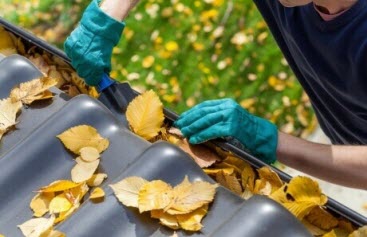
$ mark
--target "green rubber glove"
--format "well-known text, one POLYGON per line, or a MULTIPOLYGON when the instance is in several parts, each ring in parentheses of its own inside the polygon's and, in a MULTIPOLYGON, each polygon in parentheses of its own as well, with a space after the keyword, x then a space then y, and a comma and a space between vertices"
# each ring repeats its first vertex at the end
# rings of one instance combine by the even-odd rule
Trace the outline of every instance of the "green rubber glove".
POLYGON ((261 159, 268 164, 273 163, 276 159, 276 153, 278 138, 278 134, 277 127, 273 124, 266 120, 252 115, 231 99, 224 99, 218 100, 207 101, 195 106, 181 115, 174 125, 179 128, 185 137, 189 138, 189 142, 193 144, 201 143, 211 139, 222 137, 230 137, 235 139, 239 142, 254 155, 261 159))
POLYGON ((84 13, 79 25, 66 40, 64 46, 65 52, 70 58, 73 66, 81 77, 84 78, 88 85, 95 86, 100 82, 104 73, 108 74, 111 70, 111 59, 113 47, 116 46, 120 39, 123 30, 125 26, 125 22, 119 22, 109 16, 100 9, 98 0, 93 0, 84 13))

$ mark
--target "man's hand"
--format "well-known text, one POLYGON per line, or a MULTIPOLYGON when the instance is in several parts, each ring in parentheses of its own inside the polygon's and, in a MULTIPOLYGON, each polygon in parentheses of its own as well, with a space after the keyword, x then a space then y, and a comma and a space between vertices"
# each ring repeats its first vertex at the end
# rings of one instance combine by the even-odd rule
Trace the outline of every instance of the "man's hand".
POLYGON ((276 126, 268 121, 254 116, 249 113, 234 101, 230 99, 225 99, 221 100, 215 100, 203 102, 182 114, 175 124, 180 129, 184 136, 189 138, 189 142, 195 144, 204 142, 211 139, 222 137, 230 137, 234 138, 240 142, 255 155, 267 163, 273 163, 276 159, 276 153, 278 134, 276 126))
POLYGON ((64 45, 65 51, 71 60, 73 66, 81 77, 84 78, 87 84, 93 86, 98 85, 101 80, 104 73, 109 74, 111 67, 111 59, 113 47, 117 45, 119 41, 125 25, 121 20, 125 18, 129 10, 137 4, 138 0, 106 0, 102 2, 103 6, 107 7, 106 12, 99 7, 100 0, 93 0, 84 13, 79 25, 66 40, 64 45), (115 11, 119 12, 119 16, 115 15, 115 11))

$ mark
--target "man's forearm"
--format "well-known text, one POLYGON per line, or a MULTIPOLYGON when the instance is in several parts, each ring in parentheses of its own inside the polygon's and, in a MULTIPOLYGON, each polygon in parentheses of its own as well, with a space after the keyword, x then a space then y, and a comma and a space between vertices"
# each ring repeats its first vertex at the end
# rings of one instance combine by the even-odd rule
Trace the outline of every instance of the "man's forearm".
POLYGON ((335 183, 356 188, 367 189, 367 146, 342 146, 326 145, 314 143, 279 132, 278 139, 277 157, 279 161, 291 167, 319 178, 335 183))
POLYGON ((105 13, 117 20, 120 21, 124 20, 127 16, 132 7, 136 4, 132 2, 136 2, 138 1, 126 0, 102 0, 100 7, 105 13))

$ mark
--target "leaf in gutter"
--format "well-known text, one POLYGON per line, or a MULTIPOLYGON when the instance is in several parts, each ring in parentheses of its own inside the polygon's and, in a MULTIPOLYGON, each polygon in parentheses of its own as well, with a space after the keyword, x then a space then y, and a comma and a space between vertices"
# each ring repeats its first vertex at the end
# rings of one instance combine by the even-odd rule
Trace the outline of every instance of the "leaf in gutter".
POLYGON ((0 100, 0 141, 2 137, 7 131, 8 131, 10 127, 14 126, 16 123, 16 116, 19 111, 22 107, 22 103, 20 102, 14 102, 14 103, 8 98, 9 99, 0 100))

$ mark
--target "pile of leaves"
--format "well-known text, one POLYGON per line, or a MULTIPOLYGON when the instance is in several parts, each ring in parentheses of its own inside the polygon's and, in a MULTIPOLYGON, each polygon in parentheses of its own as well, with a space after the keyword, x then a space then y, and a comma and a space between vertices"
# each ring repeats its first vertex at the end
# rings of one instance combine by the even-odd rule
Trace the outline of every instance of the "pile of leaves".
POLYGON ((7 132, 16 125, 16 121, 17 115, 21 109, 23 105, 30 105, 35 101, 48 99, 53 97, 52 93, 48 89, 53 86, 57 85, 57 80, 53 78, 47 77, 42 77, 28 82, 22 83, 18 86, 12 89, 8 98, 0 100, 0 140, 6 132, 7 132))
POLYGON ((151 217, 159 219, 161 224, 175 230, 180 229, 191 231, 199 231, 202 227, 201 221, 208 212, 209 204, 213 201, 217 185, 202 181, 196 181, 192 184, 187 177, 178 185, 174 187, 160 180, 155 180, 150 182, 140 177, 128 177, 115 184, 110 185, 119 201, 126 206, 131 207, 138 208, 140 213, 150 211, 151 217))
POLYGON ((286 185, 270 167, 265 167, 255 170, 250 164, 228 152, 218 149, 213 149, 209 148, 204 145, 190 145, 184 138, 178 129, 173 128, 164 123, 163 108, 158 96, 152 91, 148 91, 135 98, 129 105, 126 112, 127 119, 132 131, 146 139, 153 142, 160 139, 173 143, 189 154, 198 165, 202 168, 204 172, 210 176, 220 184, 245 199, 248 199, 255 194, 260 195, 265 195, 281 204, 286 208, 305 225, 314 236, 321 236, 328 237, 332 236, 341 237, 347 237, 356 236, 366 231, 367 227, 362 228, 355 230, 351 223, 341 218, 336 218, 326 210, 327 196, 323 195, 317 182, 307 177, 295 177, 286 185))
POLYGON ((101 136, 95 128, 87 125, 80 125, 69 129, 57 136, 68 150, 79 156, 75 159, 76 164, 71 171, 71 180, 57 180, 46 186, 40 188, 31 201, 30 206, 33 212, 33 216, 37 217, 23 223, 19 227, 24 235, 28 237, 34 236, 49 237, 66 236, 61 233, 51 229, 54 225, 64 220, 77 210, 91 187, 96 187, 90 194, 89 199, 96 201, 102 201, 104 197, 104 191, 99 187, 107 177, 107 174, 101 173, 95 174, 100 161, 100 154, 107 149, 109 145, 109 141, 101 136), (47 213, 51 216, 48 218, 43 218, 47 213))
POLYGON ((80 78, 72 67, 57 56, 53 55, 38 48, 32 45, 28 46, 24 44, 22 39, 7 31, 0 25, 0 54, 7 56, 14 54, 18 54, 23 56, 29 59, 45 76, 58 79, 56 86, 72 97, 81 94, 87 94, 95 98, 98 97, 98 93, 94 87, 87 86, 82 78, 80 78))

